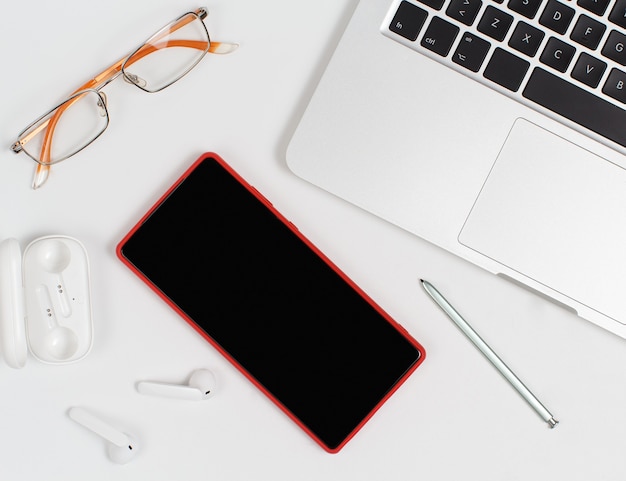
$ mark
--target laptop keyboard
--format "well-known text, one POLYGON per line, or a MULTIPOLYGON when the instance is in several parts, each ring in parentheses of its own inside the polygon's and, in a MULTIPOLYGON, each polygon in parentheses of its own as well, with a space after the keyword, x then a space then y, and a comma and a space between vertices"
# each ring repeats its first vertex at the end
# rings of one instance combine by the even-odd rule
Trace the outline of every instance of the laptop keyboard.
POLYGON ((463 0, 394 0, 382 29, 384 34, 528 105, 549 111, 626 148, 626 30, 626 0, 463 0))

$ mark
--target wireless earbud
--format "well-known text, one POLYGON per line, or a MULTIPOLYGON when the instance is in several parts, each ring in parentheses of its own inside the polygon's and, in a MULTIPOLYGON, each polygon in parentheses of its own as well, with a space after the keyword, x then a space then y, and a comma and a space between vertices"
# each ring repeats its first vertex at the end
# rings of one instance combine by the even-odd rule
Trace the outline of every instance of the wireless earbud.
POLYGON ((79 343, 76 333, 72 330, 58 324, 48 289, 45 285, 41 285, 36 288, 36 294, 42 316, 46 319, 49 330, 45 337, 45 346, 48 351, 55 359, 62 360, 68 359, 76 353, 79 343))
POLYGON ((61 314, 65 317, 69 317, 72 311, 67 293, 65 283, 61 272, 66 269, 71 261, 71 252, 68 246, 63 242, 59 240, 50 239, 42 242, 37 248, 38 260, 45 271, 55 275, 55 289, 59 297, 61 309, 61 314))
POLYGON ((213 373, 206 369, 200 369, 193 372, 187 385, 176 385, 164 383, 147 381, 141 381, 137 383, 136 388, 141 394, 163 396, 173 398, 189 400, 203 400, 212 397, 216 388, 216 379, 213 373))
POLYGON ((127 434, 117 430, 92 414, 80 407, 71 407, 68 412, 69 417, 76 422, 81 425, 97 434, 109 442, 107 450, 109 458, 114 462, 120 464, 125 464, 135 456, 137 451, 137 446, 135 440, 127 434))

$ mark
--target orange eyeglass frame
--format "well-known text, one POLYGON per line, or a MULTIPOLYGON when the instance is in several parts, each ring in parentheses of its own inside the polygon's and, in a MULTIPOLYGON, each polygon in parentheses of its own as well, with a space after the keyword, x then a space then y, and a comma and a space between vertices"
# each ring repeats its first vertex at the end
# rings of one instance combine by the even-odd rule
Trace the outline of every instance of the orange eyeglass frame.
MULTIPOLYGON (((165 27, 132 53, 124 57, 77 89, 69 96, 69 100, 62 104, 50 118, 27 135, 18 140, 13 147, 14 152, 18 153, 23 145, 45 128, 40 157, 33 181, 33 188, 35 189, 42 185, 47 179, 51 165, 50 160, 52 140, 55 127, 64 111, 80 98, 80 92, 94 90, 99 94, 100 90, 123 73, 123 69, 148 55, 165 48, 174 47, 183 47, 203 50, 207 53, 225 54, 231 52, 239 46, 235 43, 219 42, 210 41, 173 39, 157 44, 152 43, 163 37, 183 27, 198 18, 202 20, 209 14, 205 8, 200 8, 192 12, 186 13, 165 27)), ((130 83, 134 82, 125 76, 130 83)), ((171 82, 160 89, 167 87, 171 82)), ((201 58, 192 67, 198 63, 201 58)))

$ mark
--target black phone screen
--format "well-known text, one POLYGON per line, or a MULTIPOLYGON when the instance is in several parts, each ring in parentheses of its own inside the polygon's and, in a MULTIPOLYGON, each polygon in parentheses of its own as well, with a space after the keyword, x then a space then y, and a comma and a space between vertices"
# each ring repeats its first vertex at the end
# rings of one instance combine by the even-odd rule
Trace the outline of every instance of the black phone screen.
POLYGON ((218 156, 207 153, 195 162, 118 245, 118 256, 323 447, 330 452, 338 451, 423 360, 424 349, 387 315, 218 156))

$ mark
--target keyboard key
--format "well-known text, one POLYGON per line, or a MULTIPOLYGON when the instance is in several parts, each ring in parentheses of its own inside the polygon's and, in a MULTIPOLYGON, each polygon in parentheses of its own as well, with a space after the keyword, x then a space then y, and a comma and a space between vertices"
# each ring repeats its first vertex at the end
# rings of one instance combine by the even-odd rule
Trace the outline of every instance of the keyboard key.
POLYGON ((576 4, 583 8, 597 15, 602 16, 608 6, 609 0, 578 0, 576 4))
POLYGON ((399 6, 389 26, 390 31, 400 35, 411 41, 415 41, 427 17, 427 12, 424 10, 404 0, 399 6))
POLYGON ((420 2, 437 10, 441 9, 443 5, 445 0, 417 0, 420 2))
POLYGON ((523 96, 536 103, 606 138, 626 147, 626 111, 595 95, 558 77, 536 66, 530 77, 523 92, 523 96))
POLYGON ((544 37, 544 32, 524 22, 520 21, 513 32, 509 41, 508 45, 517 50, 531 57, 535 55, 544 37))
POLYGON ((447 56, 454 41, 459 31, 459 27, 448 22, 438 17, 434 17, 428 27, 421 42, 422 46, 442 56, 447 56))
POLYGON ((477 72, 485 59, 491 44, 487 41, 468 32, 466 32, 461 39, 452 57, 452 61, 474 72, 477 72))
POLYGON ((608 17, 609 21, 621 27, 626 28, 626 0, 617 0, 610 13, 608 17))
POLYGON ((513 21, 513 17, 510 15, 490 5, 487 6, 483 15, 478 25, 477 29, 481 32, 498 41, 502 41, 506 35, 513 21))
POLYGON ((550 0, 541 15, 539 20, 539 24, 543 25, 560 34, 564 34, 572 20, 574 15, 574 9, 561 3, 556 0, 550 0))
POLYGON ((611 31, 601 52, 604 56, 621 64, 622 65, 626 65, 626 35, 623 34, 615 30, 611 31))
POLYGON ((597 87, 604 72, 606 70, 607 64, 584 52, 580 54, 580 55, 572 71, 572 77, 593 88, 597 87))
POLYGON ((496 48, 483 73, 484 77, 514 92, 518 90, 525 75, 530 65, 528 61, 522 59, 498 47, 496 48))
POLYGON ((608 78, 602 90, 602 92, 623 103, 626 103, 626 73, 623 72, 617 69, 613 68, 610 73, 608 78))
POLYGON ((565 72, 574 56, 576 51, 574 47, 566 43, 555 37, 550 37, 540 57, 541 62, 561 72, 565 72))
POLYGON ((606 29, 605 25, 586 15, 582 14, 578 19, 571 33, 570 38, 576 42, 587 47, 592 50, 595 50, 599 44, 602 37, 606 29))
POLYGON ((452 0, 446 10, 446 14, 450 17, 468 26, 473 23, 482 5, 482 0, 452 0))
POLYGON ((518 13, 530 19, 534 18, 538 10, 542 0, 509 0, 507 5, 509 9, 518 13))

